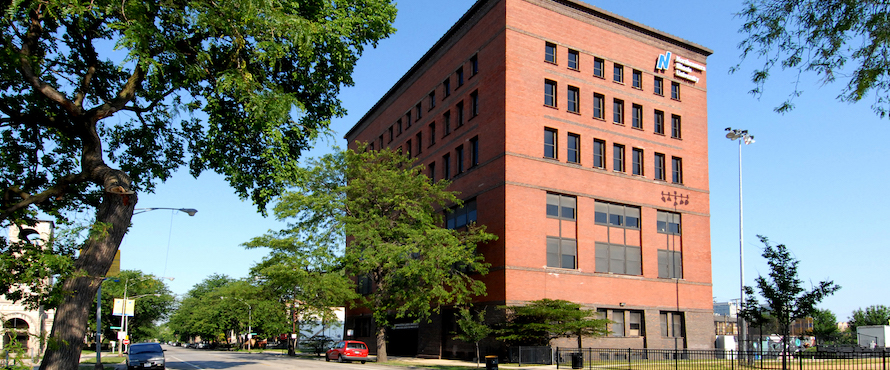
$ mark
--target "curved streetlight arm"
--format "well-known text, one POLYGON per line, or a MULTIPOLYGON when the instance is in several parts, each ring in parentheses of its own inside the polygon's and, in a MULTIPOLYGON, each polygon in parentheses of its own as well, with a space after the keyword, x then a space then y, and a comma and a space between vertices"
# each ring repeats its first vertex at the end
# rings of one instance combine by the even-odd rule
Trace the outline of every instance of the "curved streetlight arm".
POLYGON ((134 209, 134 215, 151 211, 156 210, 173 210, 182 212, 186 213, 190 216, 194 216, 198 212, 196 209, 188 208, 176 208, 156 207, 151 208, 138 208, 134 209))

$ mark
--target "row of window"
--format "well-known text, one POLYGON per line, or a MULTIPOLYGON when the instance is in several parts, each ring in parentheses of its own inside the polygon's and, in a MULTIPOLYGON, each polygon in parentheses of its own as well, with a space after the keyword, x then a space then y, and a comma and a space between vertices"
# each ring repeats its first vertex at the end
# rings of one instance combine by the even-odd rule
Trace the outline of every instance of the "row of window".
MULTIPOLYGON (((463 126, 466 120, 465 114, 469 113, 471 119, 479 115, 480 111, 479 102, 479 90, 475 90, 469 94, 469 112, 465 112, 465 106, 463 100, 458 101, 455 105, 454 109, 449 109, 442 113, 441 121, 442 125, 438 127, 436 121, 429 122, 426 129, 427 137, 427 142, 426 146, 424 144, 424 130, 421 130, 416 133, 413 140, 411 139, 406 140, 402 147, 403 152, 410 156, 416 156, 422 153, 425 147, 432 147, 436 142, 438 130, 442 130, 441 138, 447 136, 454 130, 463 126)), ((369 147, 372 151, 376 147, 381 148, 392 143, 395 139, 403 133, 403 122, 400 118, 395 124, 389 127, 387 131, 379 135, 376 144, 372 142, 369 147)), ((410 111, 408 117, 410 120, 410 111)))
MULTIPOLYGON (((594 224, 633 229, 640 229, 641 221, 641 207, 599 201, 595 201, 594 210, 594 224)), ((577 217, 577 200, 575 196, 552 193, 546 193, 546 217, 551 218, 556 218, 571 221, 575 221, 577 217)), ((656 229, 658 233, 666 234, 681 235, 680 221, 682 216, 678 213, 663 211, 657 211, 656 229)))
MULTIPOLYGON (((644 150, 640 148, 631 148, 629 164, 627 149, 624 144, 612 143, 612 171, 617 172, 628 173, 628 163, 630 167, 630 173, 637 176, 645 176, 644 150)), ((544 129, 544 158, 553 159, 559 159, 559 137, 558 130, 550 127, 544 129)), ((581 135, 573 133, 568 133, 566 139, 566 159, 567 163, 581 164, 582 153, 581 148, 581 135)), ((593 139, 593 168, 606 169, 607 158, 606 141, 599 139, 593 139)), ((653 176, 654 180, 666 181, 666 154, 655 152, 653 156, 654 164, 654 172, 653 176)), ((671 155, 671 181, 676 184, 683 184, 683 173, 682 158, 671 155)))
POLYGON ((440 179, 444 179, 448 180, 462 173, 479 165, 479 145, 478 136, 469 139, 466 149, 463 144, 457 146, 453 152, 446 153, 442 156, 441 167, 437 167, 437 161, 430 162, 428 165, 429 177, 434 182, 440 179))
MULTIPOLYGON (((566 89, 566 108, 568 112, 581 114, 581 95, 579 87, 569 85, 566 89)), ((558 108, 557 95, 558 82, 545 78, 544 89, 544 104, 549 107, 558 108)), ((626 106, 624 99, 613 98, 612 105, 612 119, 614 124, 625 125, 626 106)), ((603 94, 593 93, 593 118, 604 120, 606 115, 606 98, 603 94)), ((631 103, 631 126, 636 129, 644 130, 644 108, 641 104, 631 103)), ((660 135, 665 135, 665 111, 655 109, 653 113, 653 132, 660 135)), ((671 114, 671 138, 681 139, 681 115, 671 114)))
MULTIPOLYGON (((594 256, 596 261, 594 272, 642 276, 642 260, 641 247, 637 246, 600 242, 595 242, 594 256)), ((575 239, 551 236, 546 236, 546 263, 547 267, 567 269, 577 269, 578 253, 577 243, 575 239)), ((671 278, 682 279, 682 252, 674 249, 659 249, 657 254, 658 278, 671 278)))
MULTIPOLYGON (((575 71, 581 71, 581 55, 579 51, 572 49, 568 49, 567 56, 568 59, 567 64, 568 68, 575 71)), ((556 43, 545 42, 545 50, 544 61, 553 64, 558 64, 557 47, 556 43)), ((625 66, 621 64, 612 62, 612 81, 621 84, 625 84, 625 66)), ((593 57, 593 76, 600 78, 605 79, 605 61, 603 58, 593 57)), ((642 71, 631 68, 632 77, 631 86, 635 89, 643 90, 643 75, 642 71)), ((653 92, 657 95, 664 96, 664 79, 659 76, 653 76, 653 92)), ((671 98, 675 100, 680 100, 680 83, 672 80, 671 85, 671 98)))

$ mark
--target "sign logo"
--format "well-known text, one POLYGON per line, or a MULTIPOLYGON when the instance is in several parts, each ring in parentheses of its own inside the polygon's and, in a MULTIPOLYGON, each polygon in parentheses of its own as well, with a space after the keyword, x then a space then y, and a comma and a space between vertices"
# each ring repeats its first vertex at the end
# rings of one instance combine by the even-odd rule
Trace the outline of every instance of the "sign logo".
POLYGON ((669 68, 670 60, 671 56, 671 52, 668 51, 664 54, 660 54, 657 61, 656 68, 656 69, 661 70, 665 70, 669 68))

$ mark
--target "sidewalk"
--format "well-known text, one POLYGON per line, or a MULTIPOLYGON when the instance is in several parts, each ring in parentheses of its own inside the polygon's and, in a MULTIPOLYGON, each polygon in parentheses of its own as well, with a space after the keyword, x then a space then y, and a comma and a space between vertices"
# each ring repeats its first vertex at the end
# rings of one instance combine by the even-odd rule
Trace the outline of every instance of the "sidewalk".
MULTIPOLYGON (((476 367, 477 363, 470 361, 443 359, 429 359, 409 357, 397 357, 389 356, 390 361, 397 361, 402 363, 417 364, 417 366, 457 366, 476 367)), ((499 369, 542 369, 557 369, 557 365, 542 365, 532 364, 521 366, 511 364, 509 365, 499 364, 499 369)), ((483 362, 479 364, 479 369, 485 369, 485 363, 483 362)), ((380 364, 385 365, 385 363, 380 364)))

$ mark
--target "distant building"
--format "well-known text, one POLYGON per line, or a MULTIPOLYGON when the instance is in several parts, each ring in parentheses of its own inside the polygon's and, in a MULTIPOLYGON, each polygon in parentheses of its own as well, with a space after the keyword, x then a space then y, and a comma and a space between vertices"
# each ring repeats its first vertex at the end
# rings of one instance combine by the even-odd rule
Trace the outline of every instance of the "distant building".
MULTIPOLYGON (((41 356, 45 349, 42 344, 41 338, 47 337, 53 325, 55 310, 45 310, 41 307, 36 310, 29 309, 23 305, 12 302, 4 296, 0 296, 0 315, 3 325, 3 335, 0 349, 6 349, 13 340, 17 341, 20 346, 25 349, 28 357, 41 356)), ((9 242, 13 243, 26 240, 37 245, 44 245, 52 237, 54 226, 52 221, 38 221, 35 226, 9 226, 9 242)))
MULTIPOLYGON (((709 49, 575 0, 479 0, 344 136, 352 149, 357 141, 367 143, 371 149, 398 148, 415 158, 433 180, 451 179, 450 190, 459 191, 465 205, 446 214, 448 228, 462 228, 472 221, 483 224, 500 239, 478 248, 492 268, 484 278, 488 294, 475 300, 478 306, 520 305, 542 298, 573 300, 613 321, 610 337, 584 340, 584 347, 713 349, 714 335, 711 269, 706 65, 709 49)), ((389 354, 443 357, 460 357, 472 352, 472 346, 453 340, 454 312, 447 309, 430 323, 399 322, 387 329, 389 354)), ((345 330, 356 339, 374 343, 374 319, 364 310, 348 309, 345 330)), ((575 345, 571 339, 553 341, 555 345, 575 345)))

